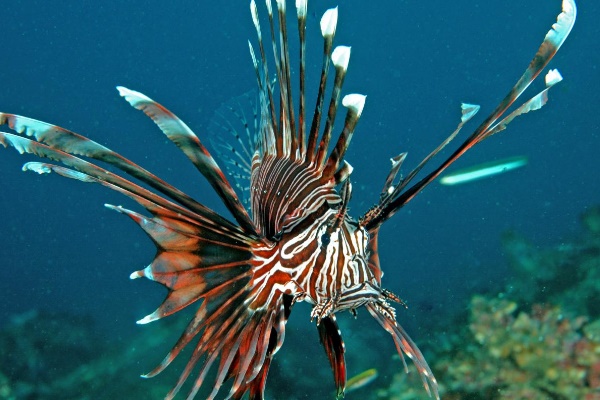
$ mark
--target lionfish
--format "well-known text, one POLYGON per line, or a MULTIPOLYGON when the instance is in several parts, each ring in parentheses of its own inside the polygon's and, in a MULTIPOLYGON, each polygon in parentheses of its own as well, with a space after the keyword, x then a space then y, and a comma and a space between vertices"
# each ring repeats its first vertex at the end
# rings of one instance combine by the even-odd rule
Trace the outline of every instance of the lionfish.
POLYGON ((403 354, 411 358, 429 395, 439 399, 438 383, 419 349, 400 325, 391 302, 405 305, 398 296, 383 288, 378 246, 378 229, 437 176, 474 145, 504 129, 516 117, 545 105, 549 88, 562 78, 555 69, 546 76, 546 88, 505 117, 505 112, 543 70, 569 34, 577 15, 574 0, 563 0, 561 12, 526 71, 500 104, 446 160, 419 180, 411 184, 425 164, 454 138, 458 132, 480 107, 463 103, 461 121, 451 135, 404 177, 398 175, 407 153, 394 157, 377 204, 356 220, 347 214, 352 191, 350 180, 352 168, 344 158, 365 103, 365 96, 351 93, 342 98, 342 105, 347 109, 342 130, 330 151, 332 132, 350 56, 349 46, 332 47, 338 19, 337 7, 326 11, 319 23, 324 41, 322 69, 310 127, 306 121, 305 76, 305 31, 307 19, 307 0, 296 0, 299 51, 298 94, 293 91, 285 0, 276 0, 276 15, 270 0, 266 0, 273 63, 268 64, 256 3, 251 0, 251 17, 257 33, 258 53, 250 42, 250 50, 258 87, 258 103, 256 109, 257 132, 249 135, 253 148, 246 147, 238 131, 228 128, 236 138, 236 145, 225 146, 227 165, 238 168, 238 177, 249 176, 250 214, 233 186, 206 147, 185 123, 169 110, 139 92, 118 86, 119 94, 135 108, 144 112, 183 152, 210 183, 235 220, 235 224, 125 157, 87 138, 57 126, 13 114, 0 114, 0 124, 7 124, 16 134, 0 133, 2 145, 60 163, 27 162, 22 169, 43 174, 52 172, 84 182, 98 183, 132 198, 152 216, 146 216, 121 206, 105 205, 137 222, 155 244, 158 252, 150 265, 131 274, 132 279, 144 277, 164 285, 169 291, 161 306, 137 323, 145 324, 170 315, 197 302, 199 307, 176 343, 158 366, 143 377, 153 377, 165 369, 194 339, 193 351, 174 388, 165 396, 169 400, 176 395, 200 363, 187 399, 194 399, 212 368, 215 377, 208 399, 213 399, 227 381, 229 399, 263 399, 269 366, 284 340, 286 322, 295 303, 304 300, 312 305, 311 319, 315 319, 319 336, 333 371, 337 398, 343 397, 346 383, 345 346, 334 314, 346 310, 354 314, 363 306, 391 336, 406 368, 403 354), (138 180, 142 186, 97 165, 90 160, 102 161, 138 180), (333 88, 327 91, 331 63, 334 69, 333 88), (269 76, 269 67, 274 68, 275 80, 269 76), (326 93, 331 95, 325 112, 326 93))

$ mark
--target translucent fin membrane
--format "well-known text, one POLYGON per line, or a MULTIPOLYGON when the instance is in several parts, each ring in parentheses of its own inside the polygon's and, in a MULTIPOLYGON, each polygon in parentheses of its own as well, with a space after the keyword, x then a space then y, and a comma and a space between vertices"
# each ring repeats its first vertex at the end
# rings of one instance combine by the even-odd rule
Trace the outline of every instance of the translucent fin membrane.
POLYGON ((208 130, 211 146, 219 161, 229 178, 235 185, 236 190, 246 209, 250 210, 250 191, 251 164, 255 150, 260 144, 258 143, 259 137, 258 125, 259 121, 259 114, 256 91, 251 91, 240 96, 234 98, 223 104, 214 114, 210 122, 208 130))
POLYGON ((120 95, 133 107, 142 111, 156 123, 166 136, 178 146, 214 188, 236 220, 247 232, 255 234, 254 227, 249 216, 235 192, 212 156, 198 138, 184 122, 164 107, 141 93, 122 87, 117 87, 120 95))

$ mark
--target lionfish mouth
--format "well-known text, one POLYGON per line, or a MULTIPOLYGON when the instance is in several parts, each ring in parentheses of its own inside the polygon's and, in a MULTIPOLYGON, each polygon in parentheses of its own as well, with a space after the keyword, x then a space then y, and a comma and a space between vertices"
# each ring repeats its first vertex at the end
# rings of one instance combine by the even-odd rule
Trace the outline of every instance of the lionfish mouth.
POLYGON ((407 153, 395 156, 377 203, 356 221, 347 215, 352 189, 349 178, 353 168, 344 159, 365 103, 365 95, 349 94, 340 100, 346 111, 342 130, 331 147, 332 133, 351 51, 347 46, 332 47, 338 20, 337 8, 327 10, 319 23, 324 42, 322 68, 310 126, 307 117, 305 70, 307 0, 296 0, 299 52, 297 77, 291 73, 293 61, 289 53, 286 0, 277 0, 275 13, 270 0, 265 0, 270 44, 263 40, 258 9, 253 0, 250 7, 258 45, 249 44, 257 82, 258 102, 251 115, 231 109, 233 117, 220 125, 231 141, 220 140, 217 147, 226 168, 222 169, 198 137, 173 112, 139 92, 118 86, 119 93, 130 105, 147 114, 211 184, 236 222, 230 221, 147 170, 97 142, 60 127, 18 115, 0 113, 0 124, 6 124, 17 133, 0 133, 0 144, 58 163, 28 162, 22 169, 45 174, 52 172, 82 182, 99 184, 131 198, 147 211, 147 216, 120 206, 106 205, 137 223, 156 245, 157 255, 147 267, 131 274, 131 278, 146 278, 161 284, 169 290, 161 306, 137 323, 145 324, 173 314, 195 303, 200 304, 181 336, 160 364, 144 377, 154 377, 166 368, 194 340, 193 350, 176 384, 166 397, 171 400, 191 377, 196 366, 200 366, 189 388, 188 400, 199 394, 211 369, 217 369, 207 399, 215 398, 225 382, 230 384, 227 399, 263 399, 267 375, 272 359, 283 344, 286 324, 294 302, 305 300, 315 305, 310 316, 317 321, 317 329, 333 371, 338 398, 343 395, 346 385, 345 348, 334 312, 364 307, 392 337, 399 354, 411 358, 429 395, 439 398, 437 382, 419 349, 400 325, 390 301, 406 305, 394 294, 382 288, 378 246, 379 227, 475 144, 505 129, 514 118, 545 105, 549 88, 562 79, 556 70, 546 76, 547 88, 505 116, 508 109, 542 71, 566 39, 575 21, 576 8, 574 0, 563 0, 560 15, 521 78, 502 101, 459 147, 428 174, 413 182, 426 163, 441 151, 479 109, 479 105, 463 104, 461 120, 453 133, 407 175, 398 176, 407 153), (98 166, 95 162, 104 162, 124 176, 98 166), (272 47, 273 62, 267 62, 267 47, 272 47), (299 93, 293 91, 292 77, 298 79, 299 93), (276 78, 273 82, 269 68, 273 68, 276 78), (329 92, 326 85, 333 80, 333 87, 329 92))

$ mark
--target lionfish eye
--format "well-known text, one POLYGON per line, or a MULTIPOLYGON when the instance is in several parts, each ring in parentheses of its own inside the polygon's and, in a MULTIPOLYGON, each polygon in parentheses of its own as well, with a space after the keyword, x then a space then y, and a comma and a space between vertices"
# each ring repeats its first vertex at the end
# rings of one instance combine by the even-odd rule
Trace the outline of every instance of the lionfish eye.
POLYGON ((321 244, 324 246, 328 246, 330 242, 330 234, 326 232, 322 234, 321 239, 321 244))

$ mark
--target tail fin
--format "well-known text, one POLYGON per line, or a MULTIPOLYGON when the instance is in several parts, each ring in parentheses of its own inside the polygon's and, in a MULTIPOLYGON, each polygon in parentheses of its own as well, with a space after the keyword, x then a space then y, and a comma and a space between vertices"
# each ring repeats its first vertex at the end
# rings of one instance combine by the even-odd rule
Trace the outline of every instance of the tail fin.
MULTIPOLYGON (((546 88, 505 117, 498 121, 548 64, 566 39, 576 21, 576 6, 573 0, 563 0, 562 7, 562 13, 558 15, 557 20, 545 37, 543 42, 526 70, 519 80, 497 107, 473 133, 437 168, 412 186, 405 190, 409 182, 414 178, 424 165, 428 161, 446 146, 480 107, 463 104, 463 116, 457 129, 436 149, 417 166, 405 179, 401 180, 388 194, 384 195, 378 204, 361 218, 361 222, 370 232, 374 230, 393 215, 436 178, 449 166, 468 150, 481 141, 505 129, 508 124, 519 115, 541 108, 547 101, 547 92, 555 84, 561 80, 560 75, 556 70, 551 70, 546 77, 546 88)), ((393 182, 397 172, 396 163, 392 159, 392 169, 390 175, 393 182)), ((392 187, 387 177, 386 188, 392 187)))

